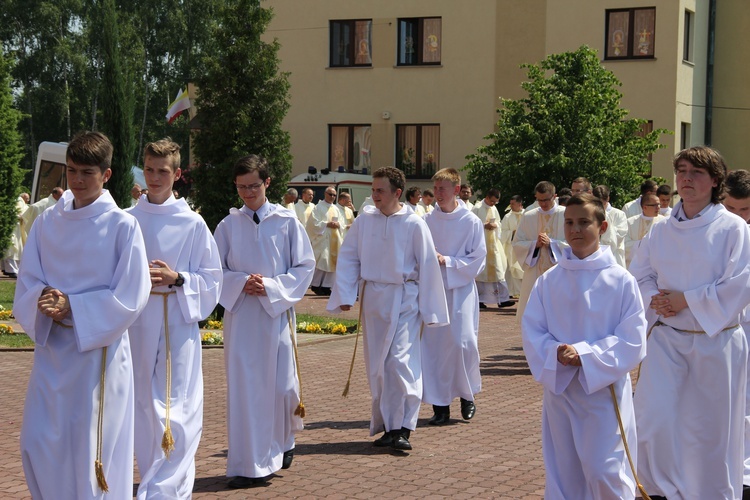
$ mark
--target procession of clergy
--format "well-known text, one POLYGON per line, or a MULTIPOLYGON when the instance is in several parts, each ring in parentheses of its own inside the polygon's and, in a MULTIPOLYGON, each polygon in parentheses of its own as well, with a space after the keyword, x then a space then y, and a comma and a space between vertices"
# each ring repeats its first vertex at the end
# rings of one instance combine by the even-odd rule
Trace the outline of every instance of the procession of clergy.
POLYGON ((728 172, 720 155, 707 146, 681 151, 673 162, 680 201, 671 209, 672 188, 644 181, 640 197, 619 210, 609 206, 609 189, 579 177, 564 195, 546 180, 535 185, 535 205, 524 211, 522 198, 514 195, 504 218, 496 208, 501 192, 490 188, 475 205, 457 169, 442 169, 433 176, 433 190, 406 189, 403 171, 387 166, 373 172, 372 193, 356 214, 350 195, 329 186, 316 205, 311 190, 289 190, 282 205, 269 203, 265 193, 271 182, 267 160, 254 154, 236 160, 232 178, 243 207, 231 210, 212 235, 202 218, 171 192, 180 174, 180 147, 168 138, 147 144, 144 153, 144 173, 148 189, 131 209, 120 211, 104 185, 111 175, 112 144, 103 134, 85 131, 74 138, 67 149, 67 190, 29 226, 19 272, 13 314, 36 344, 20 441, 26 481, 33 498, 132 498, 134 453, 141 477, 137 498, 190 498, 195 478, 195 455, 202 433, 203 389, 199 324, 220 303, 224 308, 224 352, 227 378, 228 488, 245 488, 266 483, 277 470, 290 468, 305 409, 300 392, 294 306, 310 287, 317 295, 329 295, 328 311, 343 312, 360 303, 366 372, 372 398, 370 432, 375 446, 408 451, 422 401, 433 406, 432 426, 449 423, 451 403, 458 397, 462 419, 472 420, 481 386, 478 335, 480 306, 509 307, 517 295, 524 349, 534 378, 543 384, 542 436, 547 499, 649 498, 741 498, 750 476, 746 399, 748 346, 742 326, 750 303, 750 173, 728 172), (634 399, 629 372, 638 367, 639 377, 634 399))

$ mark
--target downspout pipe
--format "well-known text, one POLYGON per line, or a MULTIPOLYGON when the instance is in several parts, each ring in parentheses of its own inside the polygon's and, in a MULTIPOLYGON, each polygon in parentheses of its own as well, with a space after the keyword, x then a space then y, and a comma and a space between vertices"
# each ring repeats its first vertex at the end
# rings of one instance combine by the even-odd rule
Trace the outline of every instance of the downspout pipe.
POLYGON ((706 90, 705 113, 704 144, 710 146, 712 143, 713 104, 714 71, 715 53, 715 33, 717 0, 709 0, 707 63, 706 70, 706 90))

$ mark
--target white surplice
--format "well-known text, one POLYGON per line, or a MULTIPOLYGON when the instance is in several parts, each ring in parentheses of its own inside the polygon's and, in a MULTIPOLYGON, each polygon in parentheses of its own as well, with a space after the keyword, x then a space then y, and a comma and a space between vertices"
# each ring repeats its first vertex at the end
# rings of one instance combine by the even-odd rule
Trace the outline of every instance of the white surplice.
POLYGON ((300 199, 294 205, 294 210, 303 227, 306 226, 308 220, 312 211, 316 206, 313 202, 306 203, 300 199))
POLYGON ((518 262, 522 263, 524 274, 516 315, 520 323, 528 297, 536 279, 555 264, 557 259, 556 255, 564 245, 564 215, 565 207, 559 205, 555 202, 554 207, 546 212, 538 208, 525 212, 519 224, 512 246, 518 262), (550 239, 550 246, 535 249, 539 233, 546 233, 550 239))
POLYGON ((498 210, 495 206, 489 206, 483 200, 474 206, 472 211, 480 220, 483 225, 487 223, 492 222, 498 226, 493 230, 487 230, 483 228, 486 248, 486 257, 484 269, 476 276, 479 298, 479 302, 500 304, 509 300, 510 296, 505 279, 507 267, 507 260, 502 241, 501 222, 498 210))
POLYGON ((532 290, 522 321, 523 346, 532 374, 544 387, 542 418, 542 442, 546 476, 545 499, 576 499, 635 498, 635 481, 626 457, 609 385, 613 384, 629 448, 636 462, 636 429, 629 372, 636 367, 646 354, 646 324, 643 305, 636 280, 623 268, 616 263, 609 248, 603 246, 592 255, 582 260, 574 256, 570 248, 563 249, 557 266, 539 278, 532 290), (582 366, 563 366, 557 359, 557 349, 560 344, 572 344, 579 354, 582 366))
POLYGON ((747 339, 738 323, 740 313, 750 301, 750 234, 746 223, 720 205, 709 205, 699 216, 681 222, 674 216, 683 213, 679 202, 669 219, 653 226, 635 254, 629 269, 638 281, 645 305, 661 290, 682 291, 688 306, 675 316, 659 319, 665 325, 653 327, 648 342, 648 356, 643 362, 636 390, 635 405, 638 430, 639 478, 648 492, 670 498, 741 498, 743 471, 743 437, 747 375, 747 339))
MULTIPOLYGON (((746 384, 746 401, 745 408, 744 431, 744 454, 743 485, 750 485, 750 362, 749 360, 746 384)), ((750 345, 750 305, 743 310, 740 324, 745 334, 747 340, 750 345)))
POLYGON ((421 200, 416 204, 421 207, 426 215, 432 212, 435 208, 435 206, 431 204, 432 205, 427 205, 421 200))
POLYGON ((252 218, 252 211, 245 207, 230 210, 230 215, 221 222, 214 233, 222 262, 224 278, 220 302, 226 309, 224 319, 224 352, 227 375, 228 439, 227 475, 258 478, 267 476, 281 469, 283 453, 294 448, 295 433, 303 428, 302 419, 294 413, 300 401, 299 384, 292 342, 296 342, 296 326, 294 305, 303 298, 312 278, 315 261, 311 245, 302 225, 291 212, 267 202, 257 211, 261 222, 257 225, 252 218), (247 295, 243 289, 250 274, 262 274, 266 296, 247 295))
POLYGON ((354 220, 354 212, 348 207, 343 206, 337 203, 335 206, 339 212, 338 219, 340 226, 339 231, 341 235, 341 240, 342 242, 347 233, 349 228, 354 220))
POLYGON ((23 250, 24 242, 26 238, 25 231, 25 223, 22 215, 27 208, 25 201, 19 196, 16 201, 16 211, 17 217, 14 229, 10 236, 10 245, 5 250, 3 257, 3 267, 6 273, 12 273, 17 274, 19 265, 23 250))
POLYGON ((658 214, 656 217, 647 217, 642 214, 627 218, 628 230, 624 238, 624 243, 626 258, 626 267, 629 267, 634 255, 638 248, 642 240, 649 232, 653 224, 666 218, 658 214))
POLYGON ((195 478, 195 456, 202 433, 203 411, 202 351, 198 321, 205 319, 218 303, 222 279, 221 262, 214 239, 201 216, 193 212, 183 199, 170 198, 160 205, 150 203, 144 195, 129 212, 138 220, 143 234, 149 261, 162 260, 174 271, 180 273, 186 282, 180 287, 160 286, 153 288, 147 307, 129 330, 133 358, 135 389, 135 451, 141 479, 137 496, 139 500, 157 497, 168 498, 190 498, 195 478), (174 441, 174 448, 167 459, 161 446, 165 425, 166 377, 167 373, 164 296, 158 294, 166 294, 169 331, 169 351, 171 356, 170 426, 174 441))
MULTIPOLYGON (((326 225, 341 216, 336 204, 332 204, 321 200, 313 209, 306 225, 307 234, 309 235, 316 261, 315 270, 312 282, 312 287, 322 287, 331 288, 335 280, 335 275, 339 250, 343 240, 343 227, 338 228, 329 227, 326 225)), ((343 226, 343 221, 338 221, 343 226)))
POLYGON ((522 211, 515 212, 511 211, 504 216, 501 223, 501 242, 505 252, 507 264, 505 279, 507 287, 511 296, 516 296, 520 295, 521 285, 523 277, 523 268, 516 257, 514 250, 513 252, 512 242, 519 225, 524 212, 522 211))
POLYGON ((28 205, 22 216, 24 220, 24 226, 27 233, 31 231, 31 228, 35 219, 48 208, 54 206, 57 202, 51 193, 47 198, 44 198, 32 204, 28 205))
POLYGON ((601 244, 609 246, 618 265, 626 268, 624 239, 628 229, 626 214, 622 211, 615 208, 608 204, 606 210, 606 220, 608 224, 607 230, 601 235, 600 240, 601 244))
POLYGON ((426 214, 424 207, 424 206, 418 203, 416 204, 411 204, 410 202, 406 201, 405 205, 409 208, 410 208, 419 216, 423 218, 426 214))
MULTIPOLYGON (((370 434, 405 428, 415 430, 423 392, 421 361, 420 336, 421 327, 442 326, 449 324, 449 315, 434 243, 425 222, 410 209, 403 205, 399 211, 387 217, 374 206, 365 206, 353 224, 341 249, 335 285, 327 306, 330 312, 341 312, 340 305, 353 305, 358 298, 360 281, 364 281, 361 301, 366 372, 372 397, 372 415, 370 425, 370 434)), ((431 335, 426 327, 423 335, 431 335)))
POLYGON ((425 218, 433 239, 437 252, 445 258, 445 266, 440 266, 451 324, 427 330, 422 337, 421 347, 423 382, 423 399, 425 403, 441 406, 448 406, 454 398, 459 397, 471 401, 481 389, 480 360, 478 344, 479 302, 475 279, 484 265, 486 253, 484 228, 482 221, 459 203, 457 208, 449 213, 443 212, 439 206, 425 218))
POLYGON ((628 218, 642 214, 641 199, 641 195, 637 198, 627 203, 623 206, 622 211, 626 214, 627 218, 628 218))
POLYGON ((26 333, 35 341, 34 361, 25 402, 21 442, 21 456, 29 490, 33 498, 76 499, 97 498, 132 499, 133 473, 133 374, 128 329, 146 305, 150 289, 148 266, 143 238, 136 219, 119 209, 106 189, 92 204, 73 211, 73 195, 67 190, 56 205, 37 218, 28 237, 15 294, 14 314, 26 333), (58 289, 69 296, 71 313, 62 326, 37 311, 37 301, 46 285, 58 289), (98 487, 94 466, 96 455, 103 350, 107 347, 102 442, 102 462, 110 493, 104 494, 98 487))

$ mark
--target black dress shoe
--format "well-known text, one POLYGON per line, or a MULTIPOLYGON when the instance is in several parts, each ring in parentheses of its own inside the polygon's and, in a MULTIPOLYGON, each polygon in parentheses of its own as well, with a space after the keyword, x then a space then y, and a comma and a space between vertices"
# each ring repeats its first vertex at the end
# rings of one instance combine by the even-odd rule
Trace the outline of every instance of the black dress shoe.
POLYGON ((743 485, 743 489, 742 500, 750 500, 750 485, 743 485))
POLYGON ((229 489, 242 489, 250 487, 258 483, 260 478, 253 478, 241 476, 237 476, 230 480, 227 485, 229 489))
POLYGON ((432 418, 428 421, 428 425, 443 425, 448 423, 450 419, 450 406, 443 406, 433 405, 434 414, 432 418))
POLYGON ((283 453, 282 469, 289 469, 292 464, 294 456, 294 450, 289 450, 283 453))
POLYGON ((479 302, 479 308, 482 309, 486 309, 487 307, 485 303, 481 302, 479 302))
POLYGON ((473 401, 471 401, 461 398, 461 413, 464 420, 468 420, 472 419, 476 411, 476 407, 473 401))
POLYGON ((516 303, 513 301, 512 301, 508 300, 510 301, 505 301, 498 304, 499 307, 502 308, 511 307, 515 305, 516 303))
POLYGON ((396 436, 393 431, 386 431, 382 436, 374 441, 373 444, 376 447, 387 447, 392 445, 396 436))
POLYGON ((412 450, 412 446, 409 441, 410 429, 403 428, 399 431, 393 431, 394 438, 391 447, 397 450, 412 450))

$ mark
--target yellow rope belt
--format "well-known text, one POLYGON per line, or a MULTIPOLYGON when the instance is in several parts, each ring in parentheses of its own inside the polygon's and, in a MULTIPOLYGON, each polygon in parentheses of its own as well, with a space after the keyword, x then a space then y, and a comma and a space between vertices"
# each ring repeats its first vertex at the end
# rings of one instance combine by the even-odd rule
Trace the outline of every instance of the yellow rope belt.
POLYGON ((363 280, 359 299, 360 303, 360 309, 359 313, 356 327, 356 331, 355 344, 351 362, 347 381, 344 389, 341 397, 347 397, 349 391, 352 374, 355 361, 358 343, 362 322, 363 303, 364 299, 365 289, 367 282, 363 280))
POLYGON ((305 406, 302 397, 302 384, 299 361, 297 344, 295 337, 295 333, 292 320, 291 309, 287 309, 287 316, 293 350, 297 375, 299 384, 299 397, 300 401, 294 412, 294 415, 304 418, 306 414, 305 406))
MULTIPOLYGON (((107 481, 103 471, 102 454, 103 426, 104 401, 105 391, 105 379, 106 367, 107 347, 102 347, 102 357, 100 375, 100 383, 99 404, 97 422, 97 446, 94 466, 97 483, 101 490, 106 493, 109 491, 107 481)), ((54 324, 64 328, 72 329, 73 326, 61 322, 57 320, 53 320, 54 324)))
POLYGON ((174 440, 171 429, 170 418, 171 392, 171 356, 168 313, 168 296, 176 293, 176 291, 162 292, 151 291, 151 295, 163 296, 163 309, 164 317, 165 339, 166 361, 166 387, 165 410, 165 429, 163 434, 161 446, 167 458, 169 458, 170 454, 174 449, 174 440))
POLYGON ((639 481, 637 476, 636 471, 628 445, 623 424, 620 413, 615 391, 614 384, 609 386, 609 387, 621 435, 622 440, 631 470, 637 487, 641 494, 642 500, 650 500, 649 496, 642 485, 639 481))

